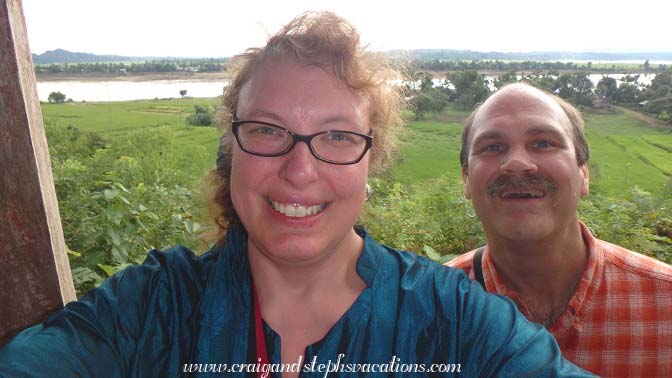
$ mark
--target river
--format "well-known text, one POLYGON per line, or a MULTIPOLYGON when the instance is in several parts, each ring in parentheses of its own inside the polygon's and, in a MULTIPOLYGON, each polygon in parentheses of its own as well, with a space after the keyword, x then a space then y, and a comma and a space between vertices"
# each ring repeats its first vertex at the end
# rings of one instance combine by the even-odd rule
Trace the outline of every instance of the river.
MULTIPOLYGON (((225 78, 221 80, 171 80, 117 81, 110 80, 96 81, 37 81, 37 88, 40 101, 47 101, 50 92, 60 92, 66 95, 66 98, 79 102, 84 101, 123 101, 145 99, 179 98, 181 90, 187 90, 186 97, 215 97, 221 95, 224 87, 229 83, 225 78)), ((644 85, 649 85, 656 74, 640 74, 639 82, 644 85)), ((590 79, 596 85, 604 75, 600 74, 590 74, 590 79)), ((492 82, 497 76, 492 74, 484 77, 491 82, 491 90, 495 88, 492 82)), ((626 75, 615 73, 606 75, 620 80, 626 75)), ((433 80, 437 85, 442 83, 442 79, 433 80)))

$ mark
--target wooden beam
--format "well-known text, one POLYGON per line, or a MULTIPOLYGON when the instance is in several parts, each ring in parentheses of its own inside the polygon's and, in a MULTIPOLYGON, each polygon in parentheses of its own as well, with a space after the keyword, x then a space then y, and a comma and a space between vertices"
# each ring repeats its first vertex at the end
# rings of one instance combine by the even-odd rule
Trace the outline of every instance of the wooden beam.
POLYGON ((66 303, 76 299, 63 236, 51 170, 49 155, 36 88, 35 76, 27 36, 21 0, 0 0, 0 345, 4 344, 11 336, 26 327, 43 321, 50 313, 61 308, 66 303))

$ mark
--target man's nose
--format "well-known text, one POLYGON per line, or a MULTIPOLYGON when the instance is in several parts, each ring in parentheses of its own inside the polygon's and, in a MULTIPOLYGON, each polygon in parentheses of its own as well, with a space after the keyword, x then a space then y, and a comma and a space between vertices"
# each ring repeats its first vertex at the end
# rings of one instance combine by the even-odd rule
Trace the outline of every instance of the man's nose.
POLYGON ((286 180, 296 187, 303 187, 308 184, 315 181, 319 178, 318 170, 318 166, 321 162, 311 153, 309 145, 304 142, 297 142, 290 152, 281 157, 285 159, 281 168, 280 177, 286 180))
POLYGON ((516 173, 518 172, 533 173, 537 172, 538 167, 532 156, 524 148, 520 147, 521 148, 513 148, 504 156, 499 169, 504 173, 516 173))

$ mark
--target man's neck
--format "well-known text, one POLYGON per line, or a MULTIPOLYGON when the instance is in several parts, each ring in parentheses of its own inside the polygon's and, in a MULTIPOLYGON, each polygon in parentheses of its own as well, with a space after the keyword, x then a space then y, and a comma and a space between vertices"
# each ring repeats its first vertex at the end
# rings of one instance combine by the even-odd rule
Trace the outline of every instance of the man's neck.
POLYGON ((500 276, 508 288, 516 292, 531 312, 536 321, 543 323, 552 323, 564 310, 576 289, 587 263, 588 255, 579 224, 576 223, 557 233, 552 238, 530 241, 515 241, 488 237, 488 248, 500 276))

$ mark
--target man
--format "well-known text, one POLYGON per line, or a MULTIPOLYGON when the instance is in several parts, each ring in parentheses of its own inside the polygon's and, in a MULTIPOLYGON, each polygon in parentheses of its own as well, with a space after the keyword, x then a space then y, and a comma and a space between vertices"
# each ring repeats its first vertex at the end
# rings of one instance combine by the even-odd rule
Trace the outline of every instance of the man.
POLYGON ((587 163, 589 151, 583 131, 583 121, 577 110, 565 101, 528 85, 519 83, 505 86, 473 112, 467 120, 462 139, 461 163, 465 198, 471 199, 477 215, 483 224, 487 239, 486 247, 462 255, 446 264, 465 270, 471 279, 476 279, 489 291, 510 297, 530 320, 542 324, 553 333, 567 359, 592 372, 605 377, 672 377, 672 266, 595 238, 584 224, 578 220, 577 207, 579 198, 588 194, 589 178, 587 163))

